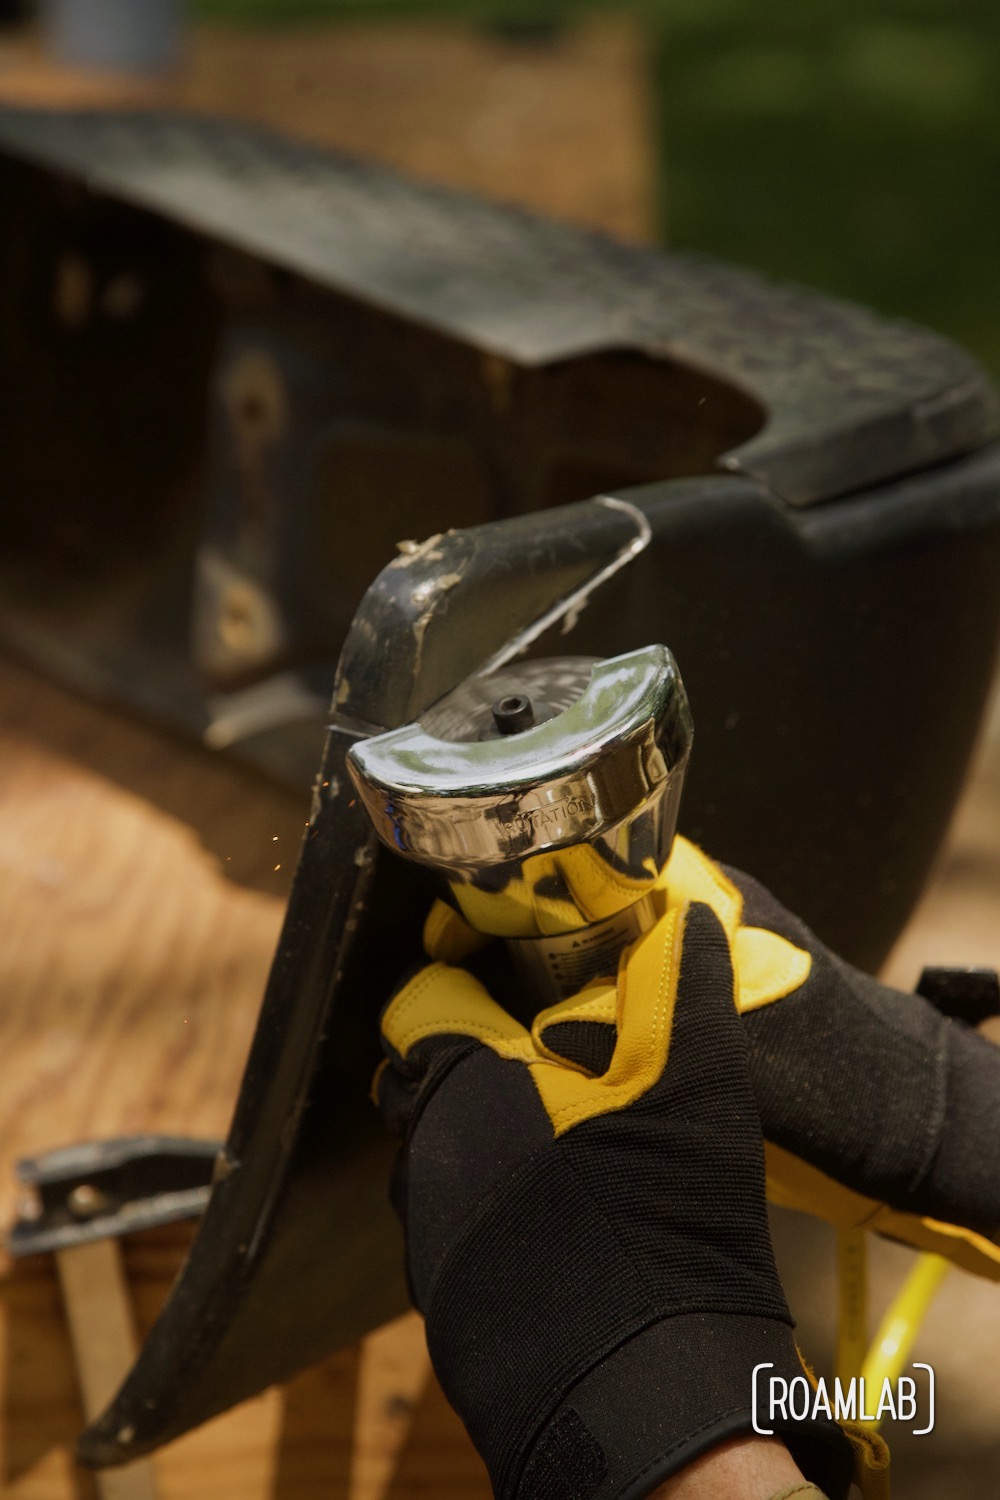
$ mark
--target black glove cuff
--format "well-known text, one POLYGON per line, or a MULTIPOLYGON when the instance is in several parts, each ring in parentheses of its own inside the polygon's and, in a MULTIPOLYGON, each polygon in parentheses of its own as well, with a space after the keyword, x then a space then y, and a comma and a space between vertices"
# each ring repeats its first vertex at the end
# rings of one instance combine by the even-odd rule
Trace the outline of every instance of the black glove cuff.
MULTIPOLYGON (((759 1377, 762 1395, 772 1374, 789 1380, 803 1374, 790 1330, 779 1322, 735 1314, 708 1313, 671 1316, 649 1326, 622 1345, 580 1380, 538 1435, 518 1479, 502 1500, 640 1500, 695 1458, 728 1439, 752 1433, 753 1370, 764 1362, 774 1366, 759 1377)), ((784 1441, 806 1478, 821 1487, 830 1500, 845 1500, 851 1483, 852 1459, 850 1444, 840 1428, 831 1422, 776 1423, 775 1435, 784 1441)))

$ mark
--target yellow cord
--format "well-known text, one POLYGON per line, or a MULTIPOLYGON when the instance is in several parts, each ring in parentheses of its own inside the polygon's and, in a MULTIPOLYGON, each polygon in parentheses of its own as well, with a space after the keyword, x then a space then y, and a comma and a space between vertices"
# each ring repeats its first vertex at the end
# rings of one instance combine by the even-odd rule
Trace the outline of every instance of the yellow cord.
MULTIPOLYGON (((876 1399, 887 1378, 893 1387, 907 1365, 912 1347, 932 1301, 950 1264, 944 1257, 928 1253, 921 1254, 883 1317, 870 1348, 867 1343, 867 1307, 868 1301, 867 1244, 865 1231, 851 1229, 838 1232, 839 1317, 836 1373, 842 1384, 859 1376, 864 1379, 864 1389, 876 1399)), ((877 1420, 863 1424, 876 1430, 880 1424, 877 1420)))
POLYGON ((885 1314, 863 1364, 862 1370, 867 1390, 879 1392, 886 1377, 894 1384, 907 1364, 914 1341, 950 1263, 946 1258, 933 1254, 925 1253, 920 1256, 885 1314))

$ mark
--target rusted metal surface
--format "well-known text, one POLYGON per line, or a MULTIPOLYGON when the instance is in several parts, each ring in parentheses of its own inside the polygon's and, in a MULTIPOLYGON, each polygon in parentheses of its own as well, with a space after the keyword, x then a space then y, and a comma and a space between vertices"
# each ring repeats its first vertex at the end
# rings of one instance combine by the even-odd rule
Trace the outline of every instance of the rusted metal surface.
POLYGON ((76 115, 6 112, 0 119, 0 148, 85 183, 90 190, 141 206, 324 287, 335 288, 515 364, 541 366, 597 350, 632 349, 704 367, 752 393, 769 412, 762 433, 725 455, 724 465, 759 478, 790 504, 808 504, 898 474, 901 448, 911 469, 972 449, 997 432, 997 406, 974 361, 943 339, 801 289, 776 286, 755 275, 698 258, 644 251, 441 189, 414 184, 394 174, 240 125, 168 115, 76 115))

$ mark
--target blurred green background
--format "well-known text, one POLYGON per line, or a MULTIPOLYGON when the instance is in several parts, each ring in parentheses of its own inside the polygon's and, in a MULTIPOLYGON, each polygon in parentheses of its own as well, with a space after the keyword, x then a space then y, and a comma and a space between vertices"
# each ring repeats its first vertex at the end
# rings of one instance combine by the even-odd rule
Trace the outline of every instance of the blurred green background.
MULTIPOLYGON (((653 89, 661 235, 674 246, 695 247, 931 324, 971 347, 1000 375, 1000 11, 996 0, 899 0, 639 0, 629 8, 643 19, 653 89)), ((580 12, 571 0, 280 0, 191 0, 195 17, 238 21, 435 16, 462 17, 503 30, 544 33, 580 12)))
POLYGON ((675 244, 694 245, 932 324, 969 345, 1000 374, 1000 6, 987 0, 909 0, 904 4, 868 4, 839 0, 682 1, 670 8, 656 56, 664 201, 670 238, 675 244))

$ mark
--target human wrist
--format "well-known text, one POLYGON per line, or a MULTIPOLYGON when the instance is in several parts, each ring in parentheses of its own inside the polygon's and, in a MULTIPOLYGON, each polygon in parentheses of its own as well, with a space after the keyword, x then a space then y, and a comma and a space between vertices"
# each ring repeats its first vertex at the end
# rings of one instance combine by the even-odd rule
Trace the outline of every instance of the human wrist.
POLYGON ((804 1478, 784 1444, 774 1438, 747 1436, 729 1441, 704 1454, 650 1493, 649 1500, 825 1500, 824 1493, 804 1478))
POLYGON ((540 1432, 512 1499, 556 1492, 557 1471, 581 1462, 581 1450, 589 1444, 600 1454, 606 1471, 602 1482, 574 1487, 594 1500, 633 1500, 665 1494, 671 1500, 768 1500, 785 1485, 806 1483, 805 1474, 821 1482, 830 1496, 845 1497, 850 1484, 851 1452, 841 1428, 832 1423, 789 1423, 778 1437, 765 1438, 753 1432, 751 1394, 755 1367, 763 1358, 773 1367, 790 1373, 801 1369, 790 1328, 765 1320, 702 1313, 665 1319, 645 1329, 598 1363, 573 1388, 540 1432), (711 1482, 700 1486, 695 1483, 705 1473, 711 1482), (672 1375, 664 1387, 664 1370, 672 1375))

